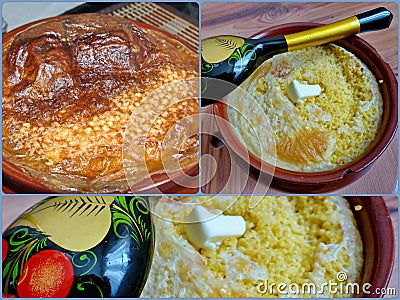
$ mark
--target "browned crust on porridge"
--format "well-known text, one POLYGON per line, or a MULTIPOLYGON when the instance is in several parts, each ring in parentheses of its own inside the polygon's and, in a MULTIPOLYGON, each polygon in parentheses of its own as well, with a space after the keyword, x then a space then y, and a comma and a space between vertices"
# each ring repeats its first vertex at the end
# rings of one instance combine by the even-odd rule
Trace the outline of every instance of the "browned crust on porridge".
MULTIPOLYGON (((129 20, 101 15, 88 14, 74 16, 59 20, 51 21, 29 28, 8 41, 3 48, 3 155, 12 162, 39 172, 83 180, 89 184, 94 180, 108 180, 109 176, 122 178, 122 148, 124 131, 131 115, 149 93, 173 81, 197 77, 197 56, 183 45, 161 33, 139 27, 129 20)), ((174 104, 156 120, 148 136, 146 161, 154 172, 160 169, 158 148, 163 138, 162 132, 167 132, 175 121, 198 111, 198 100, 193 98, 184 100, 185 104, 174 104)), ((197 150, 197 136, 183 149, 189 153, 197 150)), ((152 103, 156 108, 159 103, 152 103)))

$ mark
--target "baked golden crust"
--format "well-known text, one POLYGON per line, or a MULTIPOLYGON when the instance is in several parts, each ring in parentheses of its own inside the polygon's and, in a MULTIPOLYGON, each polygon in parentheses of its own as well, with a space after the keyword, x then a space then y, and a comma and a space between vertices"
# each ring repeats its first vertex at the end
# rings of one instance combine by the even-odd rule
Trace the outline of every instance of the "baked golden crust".
MULTIPOLYGON (((139 26, 127 19, 95 14, 83 14, 41 23, 25 30, 8 40, 3 46, 3 155, 13 163, 49 182, 57 179, 46 179, 47 174, 72 181, 64 189, 90 192, 113 191, 106 188, 94 187, 94 183, 119 181, 118 191, 127 188, 122 169, 122 148, 124 131, 131 114, 151 92, 173 81, 197 77, 198 57, 184 45, 160 32, 139 26)), ((167 132, 176 120, 198 112, 198 99, 182 99, 187 102, 184 108, 177 103, 170 105, 166 114, 159 116, 146 140, 146 161, 153 171, 162 171, 158 150, 163 137, 160 132, 167 132)), ((193 137, 182 153, 197 153, 197 137, 193 137)), ((58 181, 51 184, 63 190, 58 181)))

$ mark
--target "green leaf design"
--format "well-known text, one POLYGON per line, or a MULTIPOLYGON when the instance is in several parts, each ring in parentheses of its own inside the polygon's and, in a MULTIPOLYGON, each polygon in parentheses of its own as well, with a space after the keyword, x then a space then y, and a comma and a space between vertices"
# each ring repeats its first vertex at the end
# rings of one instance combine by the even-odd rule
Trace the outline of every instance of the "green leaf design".
POLYGON ((3 278, 5 273, 6 274, 9 272, 11 264, 5 264, 7 265, 3 266, 3 278))
POLYGON ((250 60, 256 60, 257 56, 256 52, 254 49, 254 45, 246 43, 245 42, 242 46, 235 50, 235 51, 228 59, 227 63, 231 66, 236 65, 239 61, 240 65, 240 68, 242 68, 243 62, 243 58, 246 57, 250 56, 250 60))
POLYGON ((97 263, 97 258, 96 254, 92 251, 85 251, 83 252, 77 253, 73 256, 71 260, 73 265, 78 269, 76 270, 81 270, 84 272, 80 273, 75 274, 81 276, 88 273, 94 268, 97 263))
POLYGON ((127 211, 128 211, 128 207, 126 201, 126 197, 122 196, 118 196, 116 200, 117 203, 123 208, 127 211))
POLYGON ((118 196, 113 204, 112 203, 111 209, 113 224, 113 230, 117 237, 122 238, 126 238, 131 237, 137 244, 139 246, 146 241, 150 239, 151 234, 150 225, 144 220, 142 216, 150 213, 145 200, 141 197, 132 197, 129 201, 129 205, 125 196, 118 196), (119 228, 127 229, 128 234, 126 236, 121 234, 119 228))
POLYGON ((28 260, 33 252, 38 252, 46 246, 47 240, 48 237, 40 233, 30 233, 28 227, 24 227, 16 230, 11 236, 8 242, 9 244, 9 254, 3 265, 3 276, 2 274, 4 288, 3 293, 9 293, 9 284, 15 288, 16 288, 17 281, 23 270, 24 265, 28 260))
POLYGON ((84 285, 92 285, 96 287, 96 288, 99 292, 99 296, 100 298, 104 298, 104 297, 103 293, 101 289, 98 285, 91 281, 84 281, 86 282, 82 282, 77 284, 77 288, 78 290, 83 291, 85 290, 84 285))
POLYGON ((240 52, 243 53, 243 57, 250 55, 250 60, 255 60, 256 58, 256 53, 254 49, 254 45, 246 43, 240 47, 240 52))
POLYGON ((214 68, 215 64, 204 62, 201 66, 201 70, 202 74, 206 74, 211 72, 214 68))
POLYGON ((23 273, 21 272, 23 271, 19 272, 19 261, 16 261, 15 266, 12 271, 12 279, 15 280, 17 279, 20 273, 23 273))

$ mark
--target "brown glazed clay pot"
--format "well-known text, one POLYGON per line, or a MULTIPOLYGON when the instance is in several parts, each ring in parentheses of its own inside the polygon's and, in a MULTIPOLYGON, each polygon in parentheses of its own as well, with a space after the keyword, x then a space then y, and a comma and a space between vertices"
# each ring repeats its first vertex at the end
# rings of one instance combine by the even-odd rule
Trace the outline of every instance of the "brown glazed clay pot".
MULTIPOLYGON (((261 160, 247 150, 243 144, 239 142, 232 129, 227 126, 225 122, 217 121, 219 129, 227 144, 233 151, 237 155, 252 167, 261 172, 268 175, 273 176, 272 182, 272 186, 285 191, 303 193, 320 193, 333 191, 354 182, 367 172, 374 162, 386 149, 396 133, 398 117, 397 113, 398 107, 398 93, 397 80, 390 67, 382 58, 373 47, 364 40, 355 35, 348 38, 337 41, 335 43, 356 55, 372 72, 375 76, 377 80, 383 80, 383 83, 379 85, 383 100, 383 109, 382 124, 376 139, 370 146, 362 157, 343 167, 331 171, 315 172, 301 172, 288 170, 281 168, 275 167, 261 160)), ((309 29, 321 25, 314 23, 290 23, 269 28, 254 35, 250 38, 262 38, 293 33, 309 29)), ((227 107, 223 102, 216 102, 213 107, 215 114, 223 119, 228 120, 227 107)))
POLYGON ((346 197, 349 202, 352 209, 363 241, 364 263, 360 287, 360 292, 357 296, 365 298, 384 297, 383 296, 374 292, 388 286, 394 263, 395 253, 395 243, 393 227, 386 205, 382 197, 367 197, 355 196, 353 197, 346 197), (361 210, 355 210, 354 206, 361 206, 361 210), (366 293, 363 292, 362 287, 364 285, 366 293))
MULTIPOLYGON (((172 174, 159 173, 151 175, 151 178, 147 178, 126 190, 122 191, 115 191, 115 193, 128 193, 133 192, 137 194, 150 193, 179 193, 192 194, 198 191, 197 185, 198 163, 195 163, 181 170, 184 173, 179 172, 172 174), (190 176, 194 178, 187 178, 183 173, 190 176), (183 184, 175 183, 176 181, 183 184)), ((29 173, 21 167, 16 165, 2 156, 3 192, 8 193, 53 193, 57 192, 53 190, 41 180, 29 173)), ((64 15, 45 19, 32 22, 19 27, 3 35, 2 41, 3 45, 15 35, 32 26, 46 21, 57 20, 69 17, 69 15, 64 15)), ((169 33, 161 30, 149 24, 134 20, 129 20, 142 28, 158 31, 169 37, 178 41, 183 44, 188 48, 195 51, 192 47, 169 33)), ((90 191, 95 193, 97 191, 90 191)))

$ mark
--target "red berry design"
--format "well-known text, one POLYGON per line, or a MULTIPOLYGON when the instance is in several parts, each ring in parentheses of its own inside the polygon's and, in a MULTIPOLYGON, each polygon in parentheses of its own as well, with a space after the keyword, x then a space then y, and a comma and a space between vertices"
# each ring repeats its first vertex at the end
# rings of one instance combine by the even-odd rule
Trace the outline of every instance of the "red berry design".
POLYGON ((62 298, 67 296, 71 287, 74 277, 74 273, 72 264, 69 258, 62 252, 55 250, 44 250, 34 255, 28 260, 18 281, 17 290, 19 297, 30 298, 50 298, 62 298))

